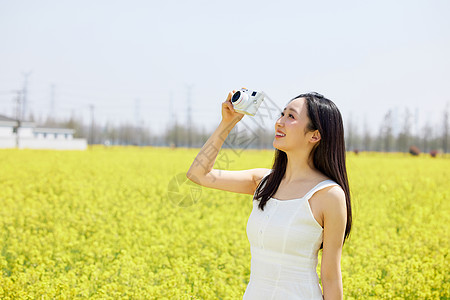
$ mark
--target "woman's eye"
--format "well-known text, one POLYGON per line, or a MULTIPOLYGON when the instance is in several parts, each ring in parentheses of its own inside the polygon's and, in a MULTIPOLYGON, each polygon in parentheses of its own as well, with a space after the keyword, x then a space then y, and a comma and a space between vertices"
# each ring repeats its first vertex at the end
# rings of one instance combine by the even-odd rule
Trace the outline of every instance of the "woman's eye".
MULTIPOLYGON (((288 115, 288 116, 293 119, 294 119, 294 116, 291 114, 288 115)), ((285 116, 284 115, 283 111, 282 113, 281 111, 281 117, 285 116)))

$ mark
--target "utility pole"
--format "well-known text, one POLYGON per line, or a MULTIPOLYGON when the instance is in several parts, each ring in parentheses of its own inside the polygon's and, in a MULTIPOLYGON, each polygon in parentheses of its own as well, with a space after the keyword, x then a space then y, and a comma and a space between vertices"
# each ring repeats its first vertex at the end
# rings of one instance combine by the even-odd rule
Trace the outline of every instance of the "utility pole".
MULTIPOLYGON (((169 135, 169 141, 168 139, 169 146, 172 146, 172 143, 175 148, 178 146, 178 122, 174 112, 173 105, 173 93, 174 92, 170 91, 169 104, 169 120, 174 120, 175 123, 171 126, 175 126, 173 128, 173 133, 169 135)), ((168 132, 169 134, 171 129, 170 126, 171 123, 169 122, 168 132)))
POLYGON ((416 144, 417 147, 420 142, 420 137, 419 120, 419 110, 416 106, 414 120, 414 132, 413 136, 414 136, 413 140, 413 144, 416 144))
POLYGON ((32 72, 30 71, 26 73, 25 72, 21 72, 24 77, 24 84, 22 90, 22 99, 23 97, 22 106, 21 119, 23 119, 26 117, 28 101, 28 79, 32 72))
POLYGON ((55 119, 55 85, 53 84, 51 84, 51 88, 50 103, 50 115, 53 120, 55 119))
POLYGON ((22 102, 23 90, 18 90, 17 93, 17 95, 15 99, 16 109, 16 115, 17 127, 15 128, 16 138, 16 148, 19 148, 20 140, 19 134, 21 125, 22 115, 21 117, 22 111, 22 102))
POLYGON ((14 100, 16 107, 15 117, 18 121, 22 119, 22 101, 23 97, 22 90, 19 90, 18 89, 16 98, 14 100))
POLYGON ((448 145, 449 127, 449 104, 447 103, 443 118, 444 123, 443 130, 443 141, 442 139, 443 147, 443 152, 446 153, 448 152, 448 145))
POLYGON ((192 125, 191 106, 191 93, 193 86, 194 85, 188 85, 187 88, 187 122, 188 136, 187 134, 188 142, 188 147, 190 148, 192 144, 192 125))
POLYGON ((94 114, 95 106, 91 104, 89 107, 90 108, 91 116, 91 121, 90 136, 89 134, 90 140, 90 144, 93 145, 94 141, 94 114))
POLYGON ((137 97, 135 100, 135 122, 136 131, 134 135, 135 137, 135 142, 139 147, 141 144, 141 140, 140 127, 139 129, 140 124, 139 120, 140 118, 140 114, 139 116, 140 110, 140 101, 137 97))

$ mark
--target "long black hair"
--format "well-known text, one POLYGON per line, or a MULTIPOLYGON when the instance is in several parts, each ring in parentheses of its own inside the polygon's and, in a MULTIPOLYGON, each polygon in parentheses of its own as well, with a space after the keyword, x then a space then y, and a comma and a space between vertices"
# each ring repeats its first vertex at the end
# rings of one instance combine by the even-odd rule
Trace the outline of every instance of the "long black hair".
MULTIPOLYGON (((319 130, 321 139, 312 150, 310 154, 315 168, 328 177, 340 185, 344 192, 346 197, 347 219, 344 240, 349 236, 352 224, 352 217, 350 193, 346 168, 345 152, 344 130, 342 118, 337 106, 330 100, 317 93, 313 92, 300 95, 290 100, 289 102, 299 98, 306 98, 307 113, 309 120, 307 127, 309 131, 319 130)), ((258 207, 263 210, 266 203, 276 192, 285 173, 288 160, 285 152, 281 150, 276 149, 271 173, 262 179, 255 193, 254 200, 259 199, 259 203, 258 207)))

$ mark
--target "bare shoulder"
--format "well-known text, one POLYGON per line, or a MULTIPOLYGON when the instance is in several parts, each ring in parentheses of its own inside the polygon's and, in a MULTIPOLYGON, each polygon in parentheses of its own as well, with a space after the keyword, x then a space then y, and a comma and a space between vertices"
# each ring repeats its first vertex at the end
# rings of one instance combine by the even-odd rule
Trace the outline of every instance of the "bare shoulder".
POLYGON ((335 213, 340 214, 346 212, 346 196, 344 191, 341 187, 337 185, 332 186, 328 187, 321 190, 316 193, 317 200, 320 200, 323 211, 325 214, 330 213, 335 213))
POLYGON ((268 174, 271 170, 272 169, 262 168, 257 168, 253 169, 253 177, 256 185, 258 185, 264 176, 268 174))
POLYGON ((271 169, 265 168, 255 168, 254 170, 253 168, 253 172, 255 176, 255 177, 259 177, 261 178, 265 175, 271 171, 271 169))

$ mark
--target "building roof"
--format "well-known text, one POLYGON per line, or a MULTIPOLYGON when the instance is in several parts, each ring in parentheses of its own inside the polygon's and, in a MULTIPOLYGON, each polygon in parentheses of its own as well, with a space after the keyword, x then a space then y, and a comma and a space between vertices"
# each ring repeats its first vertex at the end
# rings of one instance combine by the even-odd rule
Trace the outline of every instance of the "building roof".
MULTIPOLYGON (((76 133, 74 129, 66 128, 62 128, 40 127, 34 127, 36 126, 34 122, 30 121, 21 121, 20 126, 22 128, 33 128, 33 132, 38 133, 47 133, 51 134, 53 133, 68 134, 72 134, 76 133)), ((16 127, 18 124, 17 120, 3 115, 0 115, 0 126, 16 127)))
MULTIPOLYGON (((6 126, 17 126, 18 120, 2 115, 0 115, 0 124, 6 126)), ((32 121, 26 121, 24 120, 20 122, 21 127, 34 127, 35 125, 36 124, 32 121)))
POLYGON ((0 115, 0 126, 13 127, 17 126, 17 121, 14 119, 7 117, 3 115, 0 115))
POLYGON ((12 122, 16 122, 18 121, 12 118, 6 117, 8 116, 0 115, 0 121, 12 122))
POLYGON ((34 128, 33 131, 35 133, 51 133, 70 134, 74 134, 75 130, 74 129, 64 128, 44 128, 40 127, 42 128, 34 128))

